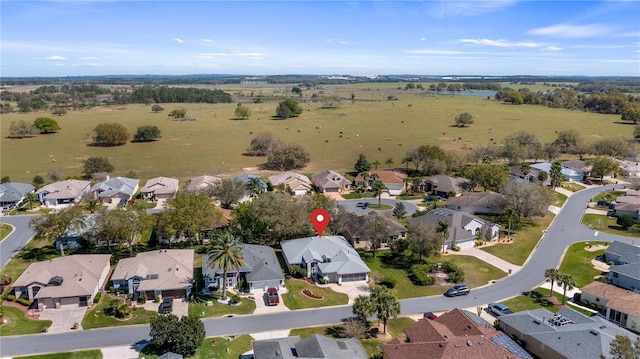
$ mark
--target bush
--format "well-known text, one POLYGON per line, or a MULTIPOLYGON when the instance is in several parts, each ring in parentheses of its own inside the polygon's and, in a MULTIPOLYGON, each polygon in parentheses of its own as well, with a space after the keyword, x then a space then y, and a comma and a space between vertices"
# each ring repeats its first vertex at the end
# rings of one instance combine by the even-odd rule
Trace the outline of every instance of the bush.
POLYGON ((299 278, 306 277, 306 269, 301 267, 297 265, 293 265, 289 270, 289 274, 293 276, 294 277, 299 278))
POLYGON ((5 300, 11 301, 12 302, 16 301, 16 297, 14 295, 10 294, 8 294, 7 296, 6 294, 5 300))
POLYGON ((95 296, 93 300, 94 305, 95 304, 99 303, 100 300, 102 295, 102 292, 98 292, 95 296))
POLYGON ((395 287, 396 283, 395 281, 391 279, 385 278, 380 282, 380 286, 381 285, 387 288, 392 289, 395 287))
POLYGON ((456 245, 453 250, 457 252, 459 252, 461 250, 460 246, 458 246, 456 245))
POLYGON ((328 284, 329 280, 324 277, 320 277, 322 278, 318 278, 318 282, 321 284, 328 284))
POLYGON ((241 297, 237 294, 234 293, 229 295, 229 298, 232 303, 240 303, 241 301, 241 297))
POLYGON ((581 303, 581 293, 577 292, 575 293, 574 293, 573 297, 574 303, 581 303))
POLYGON ((411 266, 411 272, 413 279, 414 284, 422 286, 435 284, 435 277, 430 274, 430 269, 433 267, 425 263, 411 266))
POLYGON ((454 271, 456 272, 451 272, 447 275, 449 276, 448 280, 449 282, 458 283, 463 281, 464 279, 464 273, 462 272, 454 271))
POLYGON ((30 307, 29 306, 31 305, 31 301, 25 298, 17 298, 15 301, 20 304, 24 306, 30 307))
POLYGON ((138 297, 137 302, 139 304, 143 304, 147 301, 147 297, 146 294, 143 294, 138 297))
POLYGON ((153 301, 154 303, 158 303, 160 302, 160 298, 159 296, 155 296, 153 301))
POLYGON ((120 319, 127 317, 131 314, 131 309, 120 297, 115 299, 111 299, 108 305, 104 310, 104 313, 110 316, 120 319))

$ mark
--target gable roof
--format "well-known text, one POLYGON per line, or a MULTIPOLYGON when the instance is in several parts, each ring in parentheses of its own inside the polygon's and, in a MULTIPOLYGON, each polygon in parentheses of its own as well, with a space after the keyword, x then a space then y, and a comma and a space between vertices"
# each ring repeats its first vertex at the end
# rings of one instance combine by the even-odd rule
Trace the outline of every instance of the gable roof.
MULTIPOLYGON (((387 184, 404 184, 404 179, 408 177, 405 173, 397 171, 389 170, 373 170, 375 171, 370 171, 366 173, 366 179, 371 178, 372 175, 377 175, 379 180, 386 185, 387 184)), ((356 176, 355 181, 364 181, 365 177, 361 172, 356 176)))
POLYGON ((169 194, 175 194, 178 190, 179 179, 163 177, 157 177, 148 180, 143 188, 139 189, 141 193, 169 194))
POLYGON ((185 183, 185 190, 189 192, 197 192, 200 190, 206 189, 209 186, 215 185, 222 180, 218 177, 206 175, 201 175, 203 176, 198 176, 191 179, 185 183))
POLYGON ((190 287, 193 279, 194 261, 194 249, 162 249, 160 250, 139 253, 134 257, 121 259, 112 274, 111 280, 127 280, 133 277, 139 277, 143 279, 138 286, 138 291, 155 290, 163 290, 178 289, 190 287))
POLYGON ((44 186, 36 192, 39 195, 44 194, 44 199, 64 199, 75 198, 77 197, 90 186, 90 181, 70 179, 63 181, 55 182, 44 186))
POLYGON ((448 193, 452 192, 457 193, 461 192, 466 184, 470 182, 468 179, 459 177, 452 177, 444 175, 438 175, 434 176, 431 176, 424 179, 422 183, 432 183, 433 189, 440 192, 444 192, 448 193))
POLYGON ((449 222, 449 235, 446 241, 462 241, 475 239, 475 234, 465 229, 467 225, 474 221, 481 225, 484 228, 496 225, 496 224, 486 221, 467 212, 457 211, 447 208, 436 208, 421 216, 412 218, 408 222, 409 224, 420 223, 426 223, 435 226, 441 221, 449 222))
POLYGON ((612 309, 638 317, 640 317, 640 294, 609 284, 604 283, 597 281, 595 281, 580 289, 583 293, 587 293, 597 297, 609 299, 606 306, 612 309))
POLYGON ((565 161, 561 162, 561 165, 567 168, 577 171, 588 172, 590 171, 592 166, 588 165, 586 161, 582 160, 567 160, 569 161, 565 161))
POLYGON ((328 188, 342 188, 351 184, 351 181, 347 180, 344 176, 334 171, 330 170, 326 170, 319 173, 314 174, 311 178, 316 187, 323 189, 328 188))
POLYGON ((130 197, 134 195, 138 187, 139 180, 137 179, 121 177, 115 177, 102 182, 100 182, 92 186, 90 190, 92 192, 100 192, 97 197, 104 198, 108 198, 118 194, 124 194, 130 197))
POLYGON ((29 192, 33 191, 35 188, 31 184, 16 182, 8 182, 0 184, 0 202, 17 202, 21 201, 24 195, 29 192))
POLYGON ((501 194, 490 191, 486 191, 484 192, 463 192, 460 196, 448 198, 446 202, 446 206, 451 206, 468 207, 472 206, 477 207, 492 207, 498 199, 502 198, 501 194))
POLYGON ((629 244, 619 241, 613 241, 605 251, 606 254, 614 254, 619 256, 620 262, 627 263, 636 263, 640 262, 640 247, 629 244))
MULTIPOLYGON (((283 280, 284 276, 275 252, 273 248, 264 245, 248 244, 242 244, 243 265, 239 268, 239 272, 247 273, 246 277, 248 282, 268 280, 283 280)), ((212 278, 218 273, 223 273, 222 269, 215 267, 211 267, 207 265, 210 255, 208 254, 203 256, 203 275, 212 278)))
POLYGON ((48 261, 32 263, 20 276, 12 285, 15 287, 28 286, 34 283, 38 283, 43 286, 34 297, 35 299, 44 298, 51 298, 81 296, 91 296, 98 286, 103 284, 98 283, 102 274, 110 265, 111 254, 96 254, 90 255, 80 254, 54 258, 48 261), (62 277, 61 285, 55 285, 45 286, 55 277, 62 277))
POLYGON ((370 270, 344 237, 340 236, 324 236, 319 239, 318 237, 309 237, 282 241, 280 244, 286 260, 289 265, 299 264, 305 262, 317 261, 319 267, 323 273, 353 274, 358 273, 370 272, 370 270), (331 260, 330 262, 321 263, 327 258, 331 260))
POLYGON ((299 336, 288 337, 276 339, 258 340, 253 341, 252 344, 255 359, 293 359, 298 358, 353 359, 368 359, 368 356, 359 341, 355 338, 345 339, 333 339, 318 334, 314 334, 304 339, 299 336))
POLYGON ((256 175, 246 173, 235 177, 235 178, 245 183, 246 184, 248 184, 250 180, 254 178, 258 179, 260 190, 265 191, 267 190, 267 186, 265 182, 263 181, 261 177, 256 175))
POLYGON ((293 172, 285 172, 280 174, 268 177, 270 182, 274 187, 283 184, 287 186, 292 189, 301 186, 312 190, 313 184, 309 178, 301 174, 293 172))

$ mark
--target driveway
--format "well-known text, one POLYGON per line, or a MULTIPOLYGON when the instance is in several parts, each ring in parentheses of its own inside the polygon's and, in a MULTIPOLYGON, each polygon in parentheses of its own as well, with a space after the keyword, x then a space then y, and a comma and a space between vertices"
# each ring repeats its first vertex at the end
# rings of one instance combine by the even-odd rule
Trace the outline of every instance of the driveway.
MULTIPOLYGON (((361 198, 363 199, 343 200, 337 201, 337 203, 345 207, 346 210, 352 213, 359 215, 366 215, 372 210, 367 207, 371 204, 378 204, 378 198, 361 198)), ((392 199, 383 198, 379 201, 383 204, 390 205, 395 208, 396 204, 400 202, 404 204, 406 212, 406 216, 410 216, 414 213, 419 210, 419 207, 411 202, 392 199)), ((385 214, 393 213, 391 209, 389 210, 385 210, 379 211, 385 214)))
MULTIPOLYGON (((173 309, 172 314, 176 315, 177 317, 188 316, 188 303, 182 299, 174 299, 173 304, 173 309)), ((161 303, 155 303, 152 301, 147 301, 144 305, 145 310, 152 311, 160 314, 160 309, 161 303)))
POLYGON ((358 281, 360 282, 345 282, 340 285, 336 283, 323 284, 316 284, 320 287, 328 287, 337 292, 346 294, 349 299, 348 305, 352 305, 357 297, 360 295, 364 295, 366 296, 370 294, 370 288, 366 282, 358 281))
POLYGON ((79 307, 81 308, 55 309, 47 309, 39 313, 39 320, 51 320, 52 323, 48 330, 48 333, 58 333, 70 331, 74 331, 73 327, 76 322, 79 325, 78 330, 82 329, 81 324, 83 318, 87 311, 87 307, 79 307))
POLYGON ((279 300, 279 304, 274 306, 269 306, 266 295, 266 291, 262 290, 257 290, 252 294, 255 299, 256 308, 253 314, 264 314, 282 312, 290 311, 290 309, 284 305, 284 301, 282 299, 282 294, 286 292, 286 289, 278 291, 279 300))

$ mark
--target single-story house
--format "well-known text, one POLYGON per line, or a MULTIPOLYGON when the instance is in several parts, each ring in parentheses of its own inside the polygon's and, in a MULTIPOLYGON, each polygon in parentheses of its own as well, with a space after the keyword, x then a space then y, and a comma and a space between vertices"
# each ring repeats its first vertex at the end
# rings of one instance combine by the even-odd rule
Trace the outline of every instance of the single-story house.
POLYGON ((50 309, 71 308, 88 306, 99 290, 104 287, 110 268, 110 254, 79 254, 60 257, 45 261, 33 263, 27 268, 13 284, 16 297, 36 301, 39 310, 50 309))
MULTIPOLYGON (((530 171, 527 175, 523 171, 522 166, 517 165, 509 167, 509 172, 508 176, 511 181, 517 183, 522 183, 526 182, 531 183, 539 183, 538 176, 542 171, 536 168, 530 167, 530 171)), ((551 182, 547 179, 544 184, 547 185, 551 182)))
POLYGON ((485 220, 466 212, 457 211, 447 208, 436 208, 424 215, 410 219, 409 224, 424 222, 437 227, 440 221, 444 221, 449 224, 448 231, 449 234, 444 243, 444 249, 452 249, 458 246, 462 248, 468 248, 473 247, 478 236, 482 235, 483 241, 488 236, 492 240, 499 238, 499 225, 485 220))
POLYGON ((386 226, 390 236, 380 245, 383 247, 387 247, 394 241, 398 239, 406 239, 408 230, 395 220, 384 215, 377 211, 372 211, 365 215, 358 215, 354 213, 350 213, 350 217, 345 231, 343 234, 353 247, 358 249, 370 247, 370 241, 364 237, 364 224, 367 219, 377 219, 383 221, 386 226))
POLYGON ((333 283, 337 283, 357 281, 367 281, 370 270, 362 260, 356 251, 343 236, 322 236, 321 238, 315 237, 302 238, 282 241, 281 246, 284 258, 289 269, 295 265, 305 269, 308 277, 316 277, 323 278, 333 283))
POLYGON ((189 298, 194 280, 194 249, 162 249, 153 251, 139 253, 134 257, 121 259, 114 270, 111 278, 114 288, 132 294, 135 299, 140 295, 145 294, 148 300, 152 300, 156 297, 165 298, 189 298))
POLYGON ((142 197, 149 199, 165 199, 174 197, 177 193, 179 187, 179 181, 178 179, 163 177, 158 177, 147 180, 145 186, 140 189, 140 193, 142 197))
POLYGON ((369 357, 359 341, 355 338, 341 339, 335 339, 316 334, 314 334, 302 340, 300 336, 284 337, 285 338, 256 340, 252 341, 253 359, 306 359, 315 358, 338 359, 368 359, 369 357))
POLYGON ((588 165, 586 161, 577 159, 579 160, 570 160, 561 162, 562 167, 568 169, 572 170, 578 173, 580 175, 583 177, 579 180, 582 180, 589 176, 592 168, 592 166, 588 165))
POLYGON ((608 320, 620 326, 636 333, 640 332, 640 294, 636 292, 630 291, 613 285, 595 281, 582 288, 580 300, 586 301, 588 306, 595 306, 595 309, 608 320))
POLYGON ((313 183, 317 189, 319 193, 342 193, 350 190, 351 182, 343 176, 336 172, 331 170, 325 170, 325 171, 312 175, 311 179, 313 183))
POLYGON ((468 188, 471 181, 465 178, 456 177, 452 177, 444 175, 437 175, 424 178, 421 182, 414 186, 416 190, 426 192, 431 192, 431 194, 445 198, 454 197, 458 196, 468 188))
POLYGON ((366 174, 361 173, 356 176, 354 182, 356 186, 368 189, 372 187, 375 181, 381 181, 385 186, 389 192, 390 195, 399 195, 404 190, 406 185, 405 181, 407 177, 406 173, 390 170, 376 170, 365 173, 366 174))
POLYGON ((496 329, 484 319, 472 313, 456 308, 434 319, 422 318, 404 330, 406 341, 396 338, 381 347, 385 359, 427 358, 433 359, 486 358, 496 358, 533 359, 533 357, 520 347, 510 338, 496 329))
MULTIPOLYGON (((564 176, 566 181, 580 181, 584 180, 586 175, 583 171, 579 171, 565 166, 561 166, 561 172, 564 176)), ((529 165, 531 168, 540 171, 546 171, 549 175, 551 168, 552 164, 548 162, 542 162, 529 165)))
POLYGON ((55 182, 44 186, 36 192, 42 204, 48 206, 55 206, 65 204, 71 204, 78 203, 81 201, 84 194, 89 192, 91 187, 91 181, 70 179, 63 181, 55 182))
POLYGON ((199 193, 206 190, 210 187, 216 185, 221 182, 221 178, 214 176, 204 175, 202 176, 198 176, 191 179, 186 182, 184 188, 185 191, 191 193, 199 193))
POLYGON ((281 186, 284 186, 285 190, 290 193, 294 195, 303 195, 313 191, 313 184, 309 178, 301 174, 293 172, 286 172, 276 175, 268 177, 271 184, 274 188, 281 186))
POLYGON ((65 249, 75 248, 79 248, 80 246, 81 239, 87 236, 92 231, 96 224, 96 220, 98 215, 96 212, 91 214, 84 214, 75 218, 73 222, 65 230, 62 236, 56 239, 55 244, 57 249, 59 250, 61 246, 65 249))
MULTIPOLYGON (((616 200, 614 211, 616 215, 620 215, 625 214, 631 215, 636 220, 640 219, 640 203, 633 201, 627 201, 619 202, 616 200)), ((619 200, 622 197, 618 197, 619 200)))
POLYGON ((456 197, 451 197, 447 199, 445 207, 453 210, 467 212, 473 214, 500 214, 502 211, 495 204, 501 199, 502 195, 491 191, 486 191, 484 192, 465 192, 456 197))
POLYGON ((614 241, 605 251, 605 257, 608 262, 611 261, 615 264, 609 267, 608 277, 613 285, 640 293, 640 247, 618 241, 614 241))
POLYGON ((30 192, 33 192, 35 188, 31 184, 16 182, 8 182, 0 184, 0 208, 9 208, 18 206, 23 200, 25 195, 30 192))
MULTIPOLYGON (((252 293, 257 290, 265 290, 270 287, 274 287, 280 289, 284 289, 284 277, 283 272, 273 248, 267 246, 251 244, 242 244, 242 255, 244 262, 242 266, 237 270, 233 269, 228 271, 227 276, 227 287, 236 287, 239 281, 244 281, 250 293, 252 293)), ((219 268, 215 268, 208 265, 210 254, 205 254, 202 259, 202 268, 204 280, 205 288, 222 287, 223 270, 219 268)))
POLYGON ((90 192, 94 193, 95 198, 100 200, 103 203, 111 203, 115 202, 123 206, 131 199, 138 190, 139 179, 120 177, 116 177, 114 178, 109 178, 92 186, 90 192))
POLYGON ((623 335, 629 337, 632 342, 636 339, 636 335, 611 323, 599 316, 588 317, 570 308, 562 308, 555 314, 543 308, 522 311, 506 315, 500 316, 499 325, 503 332, 516 340, 526 350, 537 357, 548 359, 600 359, 601 355, 608 359, 612 357, 610 353, 610 343, 615 339, 615 335, 623 335))
POLYGON ((246 173, 239 176, 235 177, 235 179, 241 181, 247 185, 248 189, 252 181, 255 181, 257 185, 257 189, 254 189, 254 193, 249 194, 251 195, 255 195, 259 193, 262 193, 267 192, 268 188, 267 184, 263 181, 261 177, 256 175, 246 173))

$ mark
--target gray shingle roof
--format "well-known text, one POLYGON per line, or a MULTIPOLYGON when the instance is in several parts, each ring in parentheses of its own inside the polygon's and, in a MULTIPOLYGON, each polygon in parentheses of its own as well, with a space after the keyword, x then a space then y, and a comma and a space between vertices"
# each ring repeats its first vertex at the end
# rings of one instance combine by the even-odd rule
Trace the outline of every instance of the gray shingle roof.
POLYGON ((5 203, 15 202, 16 204, 21 201, 25 194, 34 190, 34 188, 31 184, 16 182, 9 182, 0 184, 0 202, 5 203))
POLYGON ((100 182, 91 187, 90 191, 93 192, 99 191, 98 197, 102 198, 106 198, 111 197, 120 193, 125 194, 130 197, 134 195, 138 188, 139 180, 130 178, 116 177, 117 178, 112 178, 102 182, 100 182))
POLYGON ((632 245, 623 242, 617 241, 613 241, 605 251, 607 253, 614 254, 620 256, 620 261, 626 263, 640 263, 640 247, 632 245))
MULTIPOLYGON (((275 252, 271 247, 261 245, 249 244, 242 244, 242 253, 244 262, 239 271, 243 273, 247 273, 246 277, 247 281, 251 282, 267 280, 283 280, 284 276, 275 252)), ((215 277, 216 273, 222 274, 223 271, 219 268, 213 268, 207 265, 210 255, 203 255, 203 275, 211 278, 215 277)))
POLYGON ((313 261, 323 262, 323 255, 332 261, 319 264, 319 265, 324 274, 335 272, 339 274, 368 273, 369 269, 359 256, 356 251, 343 236, 324 236, 320 239, 317 237, 311 237, 282 241, 281 246, 284 255, 289 265, 295 265, 305 262, 307 263, 313 261))

